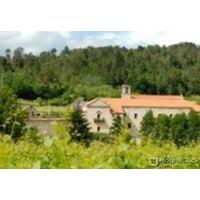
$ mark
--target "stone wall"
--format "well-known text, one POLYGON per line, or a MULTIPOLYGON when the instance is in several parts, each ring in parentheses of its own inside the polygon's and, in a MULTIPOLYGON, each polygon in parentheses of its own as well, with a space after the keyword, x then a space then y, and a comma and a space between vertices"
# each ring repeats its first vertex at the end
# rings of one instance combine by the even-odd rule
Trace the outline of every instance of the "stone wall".
POLYGON ((27 128, 35 127, 43 134, 49 134, 52 130, 52 124, 55 122, 63 122, 66 120, 63 118, 53 118, 55 119, 49 118, 31 118, 33 119, 29 119, 26 124, 27 128))

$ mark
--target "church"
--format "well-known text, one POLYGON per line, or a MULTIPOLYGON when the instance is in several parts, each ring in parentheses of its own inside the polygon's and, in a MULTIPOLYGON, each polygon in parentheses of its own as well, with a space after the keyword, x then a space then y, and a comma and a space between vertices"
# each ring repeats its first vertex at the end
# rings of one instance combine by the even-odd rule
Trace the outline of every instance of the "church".
POLYGON ((90 123, 91 131, 96 132, 108 133, 113 123, 113 119, 116 115, 120 115, 123 119, 129 129, 131 129, 131 133, 137 133, 140 128, 140 125, 143 118, 147 111, 152 110, 154 117, 156 117, 161 114, 165 114, 171 116, 172 116, 178 113, 184 113, 188 114, 192 110, 200 113, 200 105, 198 105, 194 102, 188 101, 184 99, 182 95, 178 96, 179 95, 155 95, 133 94, 131 92, 131 86, 127 85, 122 86, 121 98, 98 98, 86 103, 83 107, 83 110, 88 121, 90 123))

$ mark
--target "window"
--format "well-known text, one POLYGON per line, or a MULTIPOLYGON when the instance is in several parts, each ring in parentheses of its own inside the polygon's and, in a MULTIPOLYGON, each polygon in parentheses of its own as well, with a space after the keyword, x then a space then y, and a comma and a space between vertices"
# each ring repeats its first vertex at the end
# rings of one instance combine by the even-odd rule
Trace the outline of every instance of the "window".
POLYGON ((100 126, 97 127, 97 132, 100 132, 100 126))
POLYGON ((131 128, 131 123, 128 123, 128 128, 131 128))
POLYGON ((126 113, 124 113, 123 116, 126 117, 126 113))
POLYGON ((99 110, 97 113, 97 119, 100 119, 101 113, 99 110))
POLYGON ((137 119, 138 115, 137 113, 134 113, 134 119, 137 119))
POLYGON ((170 117, 173 117, 173 114, 170 114, 170 117))

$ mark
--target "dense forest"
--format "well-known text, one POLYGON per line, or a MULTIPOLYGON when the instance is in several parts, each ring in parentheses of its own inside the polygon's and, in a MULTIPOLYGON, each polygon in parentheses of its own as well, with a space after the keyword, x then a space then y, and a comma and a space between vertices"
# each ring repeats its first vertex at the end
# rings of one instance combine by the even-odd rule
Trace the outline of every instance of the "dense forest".
POLYGON ((100 96, 111 96, 115 97, 120 95, 120 88, 121 84, 126 83, 130 84, 134 92, 153 94, 183 94, 188 96, 192 94, 200 94, 200 47, 192 43, 182 43, 170 46, 149 46, 145 47, 139 46, 135 49, 122 48, 117 46, 97 47, 91 47, 76 49, 69 49, 66 45, 60 53, 54 48, 48 51, 42 52, 38 55, 30 53, 26 54, 24 49, 20 47, 12 52, 9 48, 5 50, 5 55, 0 56, 0 63, 1 83, 10 87, 19 98, 28 99, 50 100, 52 104, 61 105, 72 102, 76 97, 81 96, 88 100, 100 96))

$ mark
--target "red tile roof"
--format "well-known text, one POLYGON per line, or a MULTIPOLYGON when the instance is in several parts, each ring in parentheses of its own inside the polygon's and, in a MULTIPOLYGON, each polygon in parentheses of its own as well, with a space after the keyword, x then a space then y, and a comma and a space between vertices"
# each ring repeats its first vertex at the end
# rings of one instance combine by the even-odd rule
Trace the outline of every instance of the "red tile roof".
POLYGON ((182 96, 166 95, 133 95, 132 98, 127 98, 129 97, 123 98, 102 98, 101 100, 105 102, 110 108, 112 113, 121 113, 125 112, 123 110, 124 107, 140 107, 159 108, 174 108, 187 109, 191 109, 195 111, 200 112, 200 105, 198 105, 194 102, 192 102, 185 100, 182 96))

